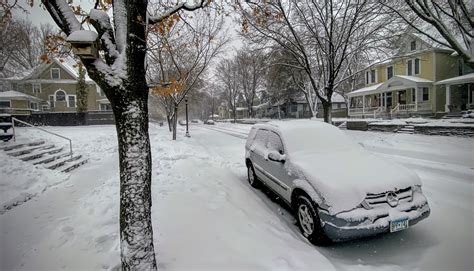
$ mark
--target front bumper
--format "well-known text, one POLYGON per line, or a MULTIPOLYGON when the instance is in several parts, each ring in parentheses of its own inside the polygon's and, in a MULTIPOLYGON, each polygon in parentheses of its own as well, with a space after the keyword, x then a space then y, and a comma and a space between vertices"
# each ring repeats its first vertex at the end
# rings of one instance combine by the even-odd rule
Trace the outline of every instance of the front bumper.
POLYGON ((430 209, 426 198, 420 193, 415 196, 413 201, 401 203, 397 206, 393 208, 387 205, 371 209, 366 209, 361 207, 348 211, 339 213, 335 215, 330 215, 327 211, 319 210, 319 215, 324 231, 329 238, 334 241, 345 241, 374 235, 382 233, 390 232, 390 222, 402 218, 408 218, 410 227, 416 224, 420 221, 428 217, 430 213, 430 209))

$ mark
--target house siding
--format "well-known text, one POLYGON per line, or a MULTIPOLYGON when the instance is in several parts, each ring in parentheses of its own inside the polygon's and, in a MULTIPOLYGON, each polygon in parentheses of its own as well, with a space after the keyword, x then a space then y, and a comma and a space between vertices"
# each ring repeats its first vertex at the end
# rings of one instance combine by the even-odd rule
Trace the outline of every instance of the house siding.
POLYGON ((12 98, 11 103, 11 107, 13 108, 20 109, 24 109, 29 108, 28 106, 28 104, 29 106, 28 101, 24 100, 13 100, 12 98))
POLYGON ((54 68, 59 68, 60 70, 60 79, 65 80, 77 80, 67 72, 64 68, 60 66, 56 63, 52 63, 52 64, 43 71, 42 71, 38 77, 38 79, 46 79, 51 80, 51 69, 54 68))
MULTIPOLYGON (((50 95, 55 95, 57 90, 61 90, 65 91, 66 95, 76 95, 76 102, 75 107, 68 107, 66 102, 56 102, 54 107, 52 107, 47 111, 54 112, 77 112, 77 95, 76 91, 77 83, 77 79, 64 67, 55 62, 54 62, 45 67, 41 67, 37 74, 31 78, 13 81, 9 83, 12 90, 16 90, 43 100, 42 102, 39 102, 39 109, 41 110, 43 106, 48 104, 50 95), (60 79, 51 79, 51 68, 60 68, 60 79), (40 84, 40 93, 33 93, 33 84, 40 84)), ((100 106, 98 100, 106 99, 106 96, 101 96, 95 83, 91 81, 86 82, 88 95, 87 108, 88 111, 100 111, 100 106)), ((18 108, 28 108, 28 103, 24 104, 17 104, 18 108)), ((66 97, 67 102, 68 97, 66 97)))

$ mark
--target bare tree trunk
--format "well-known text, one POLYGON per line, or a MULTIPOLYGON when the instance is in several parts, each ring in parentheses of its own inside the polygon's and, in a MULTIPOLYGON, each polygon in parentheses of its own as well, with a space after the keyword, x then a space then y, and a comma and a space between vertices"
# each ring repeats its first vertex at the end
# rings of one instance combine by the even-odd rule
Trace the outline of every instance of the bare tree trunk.
POLYGON ((235 122, 236 124, 236 109, 234 106, 233 111, 234 124, 235 122))
POLYGON ((169 115, 168 114, 166 115, 168 127, 169 128, 169 132, 173 132, 172 131, 171 119, 169 115))
POLYGON ((173 126, 173 131, 172 140, 176 140, 177 136, 177 127, 178 111, 178 105, 176 104, 174 105, 174 109, 173 126))
POLYGON ((323 101, 322 102, 323 110, 324 122, 332 124, 332 106, 331 102, 323 101))

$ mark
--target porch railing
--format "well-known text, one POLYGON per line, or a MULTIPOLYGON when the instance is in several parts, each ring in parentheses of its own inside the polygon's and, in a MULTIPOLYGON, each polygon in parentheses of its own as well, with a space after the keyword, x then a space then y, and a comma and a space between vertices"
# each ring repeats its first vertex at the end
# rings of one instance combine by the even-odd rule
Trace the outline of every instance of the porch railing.
POLYGON ((377 109, 373 111, 373 116, 374 120, 383 110, 383 107, 378 107, 377 109))
POLYGON ((398 111, 415 111, 416 106, 414 105, 416 104, 399 104, 397 105, 398 107, 398 111))
POLYGON ((390 112, 391 117, 393 118, 393 115, 394 113, 399 111, 400 104, 396 104, 398 105, 394 107, 390 112))

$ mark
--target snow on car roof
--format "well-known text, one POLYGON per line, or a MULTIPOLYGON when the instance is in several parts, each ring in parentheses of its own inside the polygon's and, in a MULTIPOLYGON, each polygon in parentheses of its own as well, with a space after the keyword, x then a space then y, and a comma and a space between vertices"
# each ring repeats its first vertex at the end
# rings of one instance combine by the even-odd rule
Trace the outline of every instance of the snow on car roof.
POLYGON ((324 152, 344 150, 357 148, 360 147, 347 137, 339 128, 324 122, 316 120, 288 120, 286 121, 273 121, 263 124, 255 124, 256 128, 270 129, 277 128, 283 137, 285 146, 287 147, 288 151, 293 153, 298 152, 324 152))
POLYGON ((324 127, 333 126, 324 122, 315 120, 281 120, 277 121, 271 121, 266 123, 256 124, 257 127, 266 127, 264 126, 278 127, 282 132, 297 129, 314 129, 314 127, 324 127))

